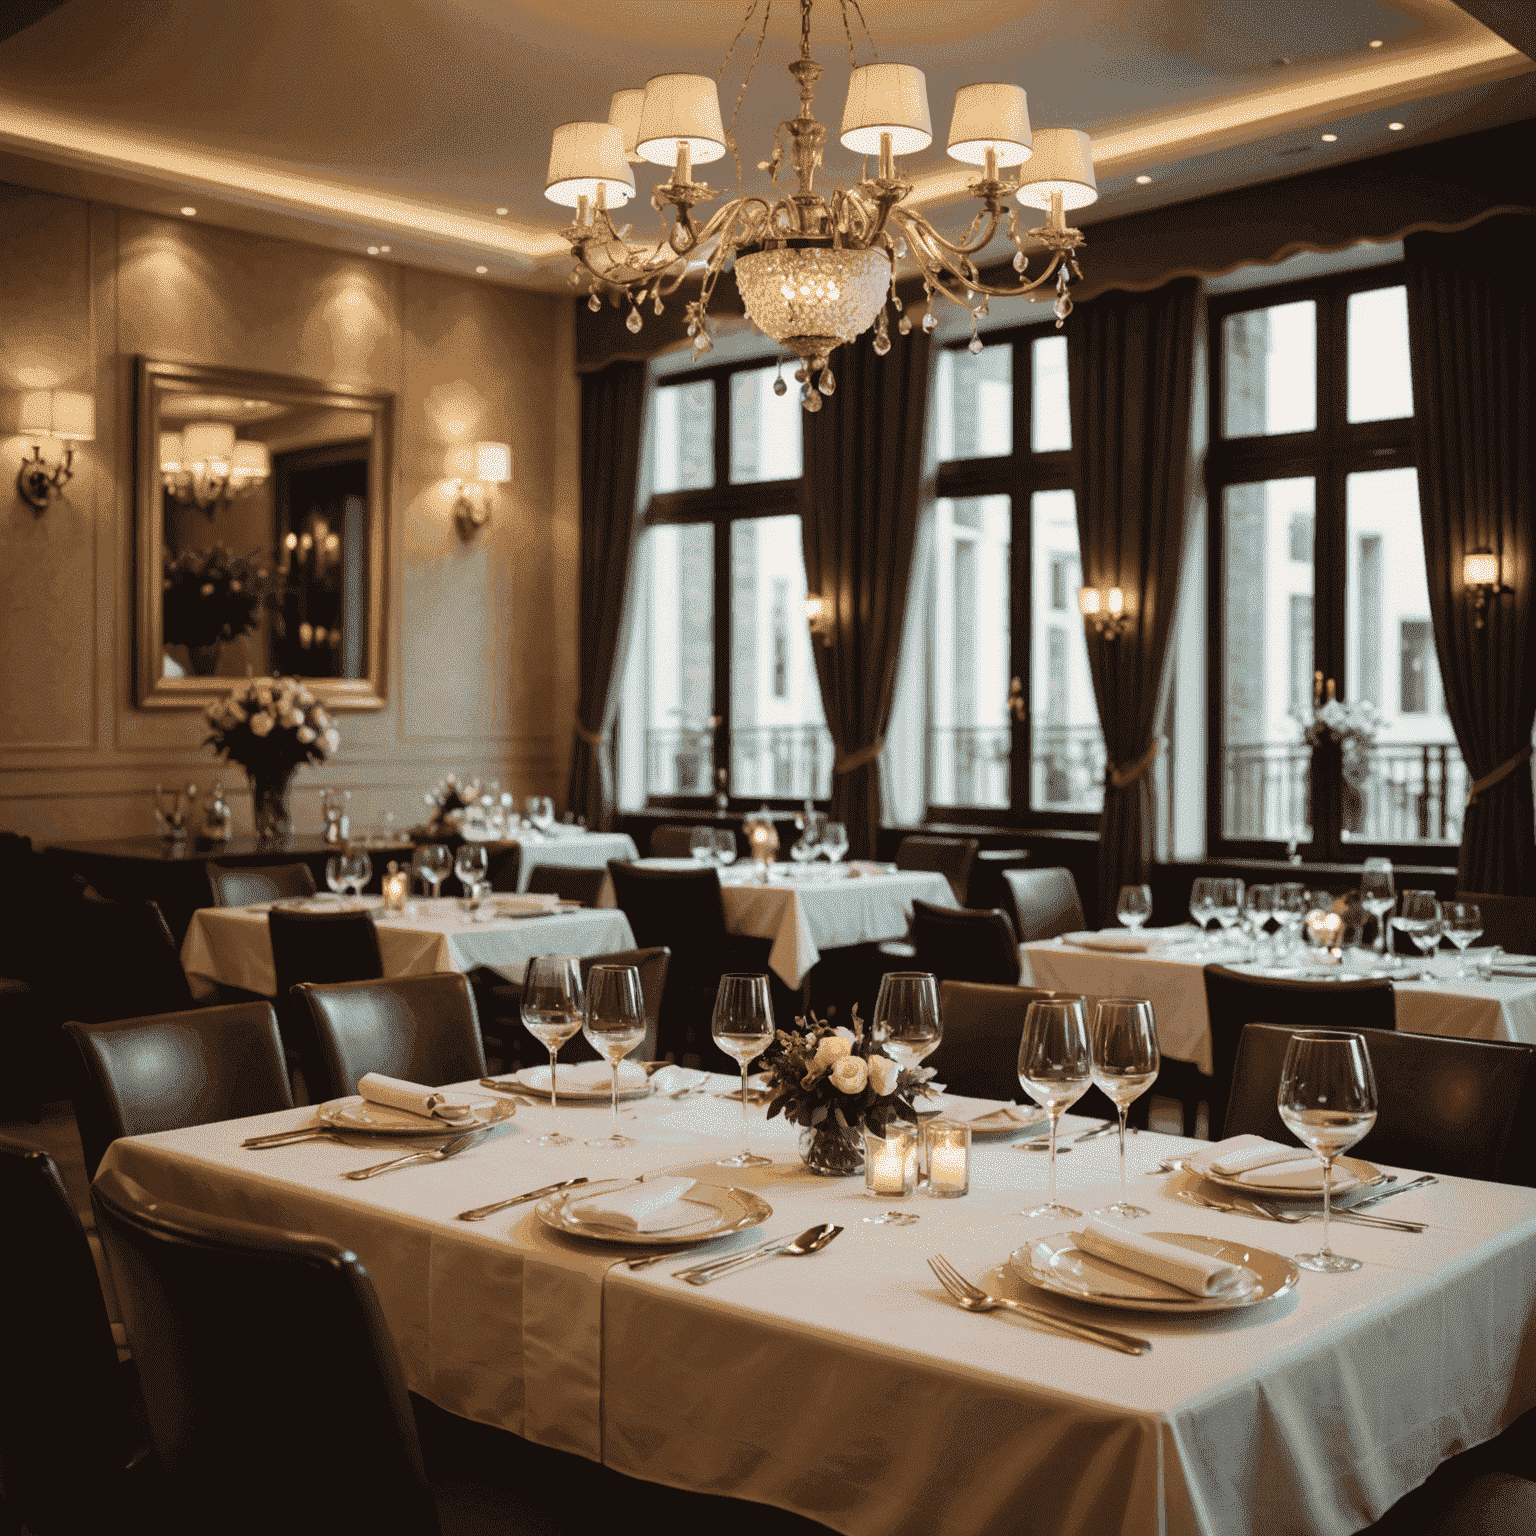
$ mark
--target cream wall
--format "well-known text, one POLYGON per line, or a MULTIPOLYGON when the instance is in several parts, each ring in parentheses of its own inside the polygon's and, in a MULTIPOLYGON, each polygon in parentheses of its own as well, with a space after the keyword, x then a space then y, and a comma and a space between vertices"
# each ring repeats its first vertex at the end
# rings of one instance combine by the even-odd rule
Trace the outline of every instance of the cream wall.
POLYGON ((202 749, 202 716, 132 707, 134 356, 296 375, 391 392, 397 397, 387 572, 387 708, 341 715, 342 750, 327 766, 302 770, 293 801, 298 829, 317 828, 320 786, 352 788, 354 818, 365 826, 391 809, 404 825, 421 814, 421 790, 449 770, 494 775, 517 794, 563 794, 575 710, 579 399, 573 368, 573 307, 563 299, 0 184, 0 732, 0 826, 43 841, 147 833, 153 785, 196 782, 205 794, 217 773, 233 793, 238 831, 250 827, 242 773, 202 749), (8 488, 25 448, 13 432, 18 390, 51 387, 94 391, 98 435, 77 454, 74 479, 40 518, 8 488), (461 542, 439 483, 445 451, 457 439, 507 440, 514 451, 514 482, 499 488, 495 516, 471 544, 461 542))

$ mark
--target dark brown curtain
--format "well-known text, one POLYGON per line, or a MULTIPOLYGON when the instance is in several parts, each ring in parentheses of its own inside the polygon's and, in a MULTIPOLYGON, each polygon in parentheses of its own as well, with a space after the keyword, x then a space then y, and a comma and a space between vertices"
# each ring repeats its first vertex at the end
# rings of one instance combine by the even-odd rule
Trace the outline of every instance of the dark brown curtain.
POLYGON ((1511 214, 1458 234, 1417 234, 1405 241, 1416 455, 1430 605, 1446 706, 1474 793, 1465 813, 1457 879, 1461 889, 1508 894, 1536 894, 1536 827, 1533 823, 1531 747, 1536 698, 1533 632, 1532 359, 1532 274, 1536 272, 1536 218, 1511 214), (1499 556, 1502 582, 1513 592, 1490 600, 1481 630, 1462 580, 1463 555, 1483 548, 1499 556))
POLYGON ((1098 859, 1099 902, 1104 922, 1111 922, 1120 886, 1144 882, 1152 851, 1152 765, 1159 745, 1154 733, 1174 610, 1186 519, 1191 399, 1199 295, 1196 280, 1185 277, 1148 294, 1106 293, 1077 308, 1067 323, 1074 480, 1084 585, 1122 588, 1130 623, 1124 634, 1109 640, 1088 631, 1090 669, 1108 757, 1098 859))
POLYGON ((846 824, 852 855, 872 858, 881 821, 879 756, 892 707, 918 518, 930 344, 919 328, 909 336, 893 335, 890 353, 877 357, 866 337, 836 350, 831 361, 838 387, 819 413, 805 418, 804 560, 809 594, 820 595, 832 619, 832 644, 814 647, 826 719, 836 751, 831 798, 831 817, 846 824))
POLYGON ((624 621, 625 595, 636 534, 636 511, 646 370, 644 361, 619 361, 582 377, 581 458, 581 531, 579 635, 579 700, 567 805, 594 829, 610 828, 615 804, 610 735, 618 704, 615 676, 624 621))

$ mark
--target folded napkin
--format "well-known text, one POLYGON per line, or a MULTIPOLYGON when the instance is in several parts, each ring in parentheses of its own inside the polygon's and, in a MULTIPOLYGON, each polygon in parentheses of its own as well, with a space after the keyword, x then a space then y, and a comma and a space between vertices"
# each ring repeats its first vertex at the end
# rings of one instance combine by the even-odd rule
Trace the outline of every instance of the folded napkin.
POLYGON ((681 1198, 696 1182, 690 1178, 678 1178, 625 1186, 611 1192, 574 1200, 566 1208, 580 1223, 625 1232, 642 1233, 659 1232, 695 1223, 700 1219, 700 1206, 694 1202, 685 1202, 681 1198))
MULTIPOLYGON (((1189 1158, 1190 1171, 1203 1175, 1216 1174, 1243 1184, 1321 1195, 1323 1187, 1323 1166, 1313 1153, 1299 1146, 1288 1146, 1249 1134, 1226 1139, 1189 1158)), ((1355 1187, 1359 1180, 1336 1166, 1331 1190, 1336 1194, 1355 1187)))
POLYGON ((1122 929, 1109 929, 1100 931, 1080 931, 1063 935, 1063 942, 1078 947, 1114 953, 1144 953, 1162 946, 1166 941, 1160 931, 1147 932, 1122 929))
MULTIPOLYGON (((556 1081, 559 1092, 610 1093, 613 1071, 605 1060, 589 1060, 581 1062, 560 1065, 556 1081)), ((619 1092, 624 1093, 645 1089, 649 1080, 643 1067, 634 1062, 620 1061, 618 1072, 619 1092)), ((541 1067, 530 1070, 538 1075, 544 1091, 548 1092, 548 1069, 541 1067)), ((525 1081, 525 1086, 534 1086, 531 1082, 525 1081)))
POLYGON ((1089 1218, 1083 1228, 1071 1234, 1079 1250, 1198 1296, 1220 1296, 1246 1286, 1252 1280, 1252 1272, 1239 1265, 1199 1254, 1183 1247, 1089 1218))
POLYGON ((448 1092, 376 1073, 369 1073, 358 1081, 358 1092, 367 1101, 454 1125, 474 1122, 477 1118, 474 1100, 468 1095, 448 1092))
POLYGON ((1044 1113, 1034 1106, 1025 1107, 993 1100, 946 1094, 938 1111, 947 1119, 988 1128, 1003 1128, 1010 1125, 1022 1128, 1036 1124, 1044 1113))
POLYGON ((540 912, 554 910, 559 904, 560 899, 556 894, 533 893, 495 895, 491 902, 497 910, 511 913, 524 912, 540 912))

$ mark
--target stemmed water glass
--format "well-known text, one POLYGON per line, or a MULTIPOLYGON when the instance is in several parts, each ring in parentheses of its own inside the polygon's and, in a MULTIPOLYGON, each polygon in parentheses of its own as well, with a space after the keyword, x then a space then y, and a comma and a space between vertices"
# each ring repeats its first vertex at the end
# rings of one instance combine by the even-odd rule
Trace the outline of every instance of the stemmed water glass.
POLYGON ((1260 945, 1268 940, 1268 923, 1275 910, 1275 887, 1264 884, 1256 884, 1248 887, 1244 900, 1244 919, 1256 955, 1260 945))
POLYGON ((1082 1213, 1056 1201, 1056 1150, 1059 1119, 1064 1111, 1079 1099, 1092 1082, 1092 1061, 1082 998, 1032 1000, 1028 1007, 1018 1058, 1018 1074, 1022 1087, 1050 1116, 1049 1180, 1047 1202, 1022 1213, 1026 1216, 1076 1217, 1082 1213))
POLYGON ((694 828, 690 836, 689 845, 690 855, 694 861, 702 865, 714 864, 716 849, 715 837, 713 829, 705 827, 694 828))
POLYGON ((1128 885, 1121 887, 1117 902, 1116 914, 1119 922, 1134 932, 1149 920, 1152 910, 1152 899, 1150 885, 1128 885))
POLYGON ((768 977, 761 974, 726 973, 720 979, 712 1020, 712 1034, 717 1046, 740 1062, 742 1084, 743 1150, 737 1154, 717 1159, 717 1166, 744 1167, 767 1165, 772 1159, 751 1152, 748 1107, 748 1070, 750 1062, 763 1052, 773 1039, 774 1029, 768 977))
POLYGON ((1329 1243, 1333 1162, 1337 1156, 1361 1139, 1371 1128, 1377 1117, 1376 1088, 1364 1037, 1351 1031, 1297 1031, 1287 1047, 1278 1096, 1278 1110, 1285 1125, 1323 1161, 1323 1237, 1321 1251, 1297 1256, 1296 1262, 1306 1268, 1327 1273, 1341 1273, 1360 1269, 1361 1260, 1333 1254, 1329 1243))
POLYGON ((1150 1214, 1147 1209, 1128 1202, 1125 1169, 1125 1136, 1129 1104, 1150 1089, 1160 1069, 1160 1055, 1151 1002, 1130 998, 1104 998, 1098 1002, 1090 1035, 1092 1079, 1115 1104, 1118 1110, 1120 1199, 1100 1212, 1129 1220, 1150 1214))
POLYGON ((913 1071, 938 1045, 943 1035, 936 980, 931 973, 891 972, 883 976, 871 1023, 871 1038, 902 1068, 913 1071))
MULTIPOLYGON (((568 956, 535 956, 530 959, 526 970, 521 1001, 522 1022, 532 1035, 548 1049, 550 1057, 550 1106, 553 1115, 558 1113, 556 1073, 558 1049, 582 1027, 584 1008, 583 990, 578 959, 568 956)), ((572 1138, 559 1132, 558 1127, 544 1134, 527 1138, 533 1145, 554 1146, 571 1144, 572 1138)))
POLYGON ((1199 929, 1197 955, 1203 955, 1206 947, 1208 925, 1215 914, 1215 879, 1208 877, 1199 877, 1193 881, 1189 903, 1190 916, 1199 929))
POLYGON ((547 796, 530 796, 525 803, 525 814, 533 826, 542 833, 547 834, 556 819, 553 800, 547 796))
POLYGON ((789 850, 791 858, 794 862, 803 866, 808 866, 818 857, 820 828, 814 815, 809 815, 804 818, 805 824, 801 836, 792 843, 789 850))
POLYGON ((618 1067, 620 1060, 642 1042, 646 1027, 645 1011, 638 970, 634 966, 612 965, 593 965, 588 980, 586 1003, 582 1032, 594 1049, 610 1063, 612 1078, 612 1133, 606 1137, 589 1139, 585 1144, 594 1148, 619 1149, 635 1144, 635 1139, 620 1133, 618 1123, 618 1067))
POLYGON ((1363 862, 1360 880, 1361 906, 1376 918, 1379 931, 1379 947, 1384 960, 1390 958, 1390 947, 1388 943, 1386 915, 1391 912, 1395 904, 1392 860, 1384 858, 1369 858, 1363 862))
POLYGON ((353 897, 360 900, 363 888, 372 877, 372 863, 368 853, 359 849, 354 849, 340 855, 340 869, 346 884, 350 887, 353 897))
POLYGON ((713 843, 713 853, 716 863, 722 867, 729 867, 737 861, 739 851, 735 831, 730 829, 717 829, 714 834, 713 843))
POLYGON ((1273 914, 1280 927, 1279 942, 1286 951, 1293 949, 1307 908, 1305 886, 1296 882, 1286 882, 1274 886, 1274 905, 1273 914))
POLYGON ((343 870, 345 854, 335 854, 326 859, 325 876, 327 884, 332 893, 338 896, 345 895, 348 882, 343 870))
POLYGON ((482 843, 467 843, 458 850, 454 863, 454 870, 462 886, 461 906, 472 912, 479 905, 481 884, 488 882, 488 851, 482 843))
POLYGON ((845 857, 848 851, 848 838, 846 825, 840 822, 829 821, 823 826, 819 843, 820 852, 831 864, 836 865, 845 857))
POLYGON ((1466 949, 1483 933, 1483 921, 1479 907, 1473 903, 1455 901, 1441 904, 1442 932, 1456 946, 1458 953, 1458 976, 1467 977, 1466 949))
POLYGON ((432 887, 432 895, 435 900, 438 896, 440 887, 451 867, 450 853, 446 846, 433 843, 419 847, 413 856, 412 863, 413 870, 432 887))
POLYGON ((1440 904, 1431 891, 1409 890, 1402 892, 1400 914, 1394 921, 1399 931, 1403 932, 1421 956, 1428 957, 1438 946, 1442 930, 1442 918, 1440 904))
POLYGON ((1245 888, 1243 880, 1235 878, 1223 878, 1213 881, 1213 914, 1221 928, 1223 940, 1227 937, 1229 931, 1240 919, 1244 901, 1245 888))

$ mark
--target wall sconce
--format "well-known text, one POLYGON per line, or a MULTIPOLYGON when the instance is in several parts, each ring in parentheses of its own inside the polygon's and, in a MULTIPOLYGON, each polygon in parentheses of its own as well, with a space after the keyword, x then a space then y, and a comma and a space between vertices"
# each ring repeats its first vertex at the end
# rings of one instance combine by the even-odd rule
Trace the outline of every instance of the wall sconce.
POLYGON ((833 642, 834 622, 830 607, 821 596, 811 595, 805 599, 805 612, 807 624, 812 635, 819 639, 821 645, 830 647, 833 642))
POLYGON ((479 442, 450 450, 445 461, 445 491, 454 498, 454 516, 461 535, 467 541, 490 519, 493 486, 510 482, 512 478, 512 452, 508 444, 492 442, 479 442))
POLYGON ((17 434, 29 438, 53 437, 66 443, 62 459, 52 467, 42 457, 41 445, 34 442, 31 457, 23 459, 17 478, 18 495, 40 515, 46 509, 50 498, 72 478, 73 441, 94 441, 94 397, 89 394, 63 391, 34 391, 22 395, 17 434))
POLYGON ((1465 554, 1463 564, 1463 584, 1472 597, 1475 629, 1483 629, 1485 622, 1485 611, 1492 597, 1512 594, 1512 589, 1501 584, 1499 557, 1484 548, 1465 554))
POLYGON ((1084 586, 1079 591, 1079 607, 1084 618, 1104 640, 1113 640, 1130 628, 1131 620, 1124 607, 1124 596, 1121 588, 1113 587, 1103 594, 1097 589, 1084 586))
POLYGON ((235 497, 262 484, 270 477, 270 452, 265 443, 236 439, 234 428, 226 422, 189 423, 182 432, 160 433, 159 454, 162 484, 179 504, 200 509, 210 518, 235 497))

